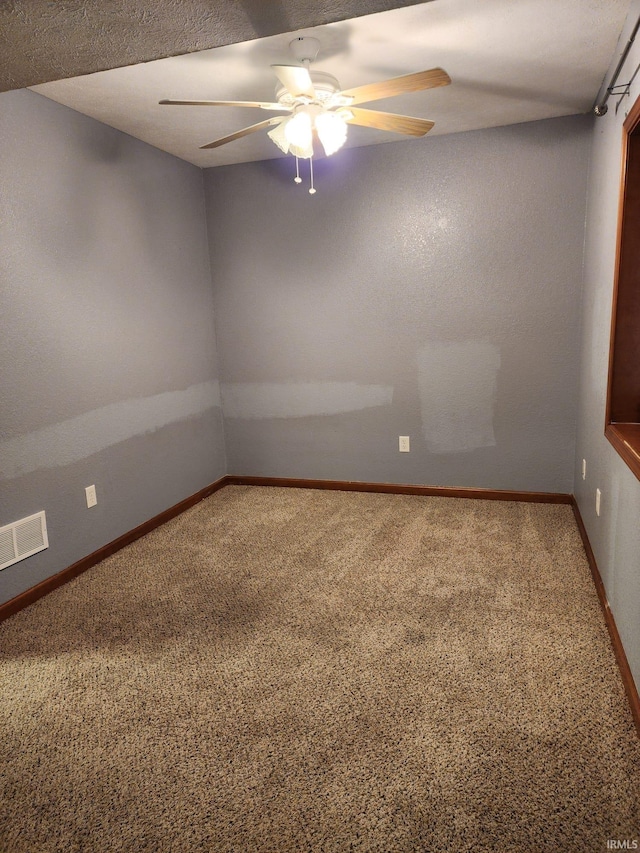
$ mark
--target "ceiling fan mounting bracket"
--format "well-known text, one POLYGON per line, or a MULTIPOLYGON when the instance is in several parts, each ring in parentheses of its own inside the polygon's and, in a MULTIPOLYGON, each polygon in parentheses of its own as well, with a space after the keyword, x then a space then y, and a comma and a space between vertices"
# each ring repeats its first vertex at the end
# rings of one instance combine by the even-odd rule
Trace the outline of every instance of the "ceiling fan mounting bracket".
POLYGON ((308 65, 315 61, 320 48, 320 41, 312 37, 298 37, 289 42, 289 47, 292 54, 298 61, 308 65))

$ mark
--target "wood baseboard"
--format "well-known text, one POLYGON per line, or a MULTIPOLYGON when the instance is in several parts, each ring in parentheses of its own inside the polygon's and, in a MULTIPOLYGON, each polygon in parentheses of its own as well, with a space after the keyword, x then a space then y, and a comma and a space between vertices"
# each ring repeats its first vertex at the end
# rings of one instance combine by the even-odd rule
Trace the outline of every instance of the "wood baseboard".
POLYGON ((268 486, 367 492, 427 496, 544 503, 563 504, 572 504, 573 496, 565 493, 531 492, 521 491, 496 490, 477 488, 428 486, 405 484, 374 483, 370 482, 303 479, 228 475, 227 480, 228 485, 268 486))
POLYGON ((0 622, 21 610, 84 572, 106 558, 170 520, 209 496, 227 484, 227 477, 224 476, 212 484, 164 511, 85 557, 6 602, 0 605, 0 622))
POLYGON ((583 544, 610 638, 613 649, 621 675, 639 738, 640 736, 640 697, 635 682, 607 597, 606 592, 579 508, 573 495, 571 503, 583 544))

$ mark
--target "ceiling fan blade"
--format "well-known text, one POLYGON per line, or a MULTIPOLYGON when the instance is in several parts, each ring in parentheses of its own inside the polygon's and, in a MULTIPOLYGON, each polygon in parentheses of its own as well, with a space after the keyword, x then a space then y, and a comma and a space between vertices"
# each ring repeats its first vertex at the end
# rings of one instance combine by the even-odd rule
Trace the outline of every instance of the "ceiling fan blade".
POLYGON ((305 96, 311 98, 315 98, 315 89, 311 77, 307 68, 299 66, 281 65, 272 65, 271 67, 279 80, 291 95, 295 97, 300 96, 305 96))
POLYGON ((365 109, 349 107, 348 110, 354 118, 346 119, 347 123, 389 131, 417 137, 425 135, 434 125, 433 121, 365 109))
POLYGON ((353 99, 351 103, 356 104, 368 102, 406 93, 425 90, 450 84, 451 80, 448 74, 441 68, 435 68, 430 70, 414 73, 342 91, 340 94, 353 99))
POLYGON ((259 108, 267 110, 290 111, 291 108, 277 103, 263 102, 239 101, 224 101, 202 100, 185 100, 163 99, 158 102, 162 105, 183 105, 206 106, 227 106, 244 107, 259 108))
POLYGON ((206 145, 200 146, 200 149, 210 149, 218 147, 271 126, 280 122, 282 117, 274 117, 245 128, 236 132, 216 140, 206 145))

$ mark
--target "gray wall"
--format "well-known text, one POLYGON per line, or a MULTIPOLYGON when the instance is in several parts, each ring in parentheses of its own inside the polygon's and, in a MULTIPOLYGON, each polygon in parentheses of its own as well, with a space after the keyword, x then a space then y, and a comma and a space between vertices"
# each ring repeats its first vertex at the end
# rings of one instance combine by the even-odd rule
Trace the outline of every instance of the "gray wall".
POLYGON ((201 171, 29 91, 0 94, 1 163, 0 265, 1 323, 0 346, 0 526, 43 509, 47 514, 50 549, 0 572, 0 601, 7 600, 214 481, 226 472, 201 171), (84 486, 96 484, 98 506, 86 509, 84 486))
MULTIPOLYGON (((580 386, 575 473, 575 493, 611 606, 636 682, 640 687, 640 484, 604 436, 605 411, 613 286, 614 278, 621 162, 622 125, 626 113, 640 95, 640 78, 635 79, 630 94, 616 116, 615 99, 611 99, 608 113, 594 122, 585 252, 580 386), (595 514, 595 488, 602 490, 601 516, 595 514), (582 481, 581 464, 583 457, 587 463, 587 477, 582 481)), ((606 79, 608 83, 621 52, 640 13, 640 1, 634 0, 619 46, 606 79)), ((640 41, 636 41, 618 82, 627 82, 640 61, 640 41)))
POLYGON ((582 116, 343 151, 316 167, 316 196, 293 183, 293 161, 272 161, 206 170, 205 180, 229 471, 236 474, 283 476, 568 492, 572 492, 577 390, 579 313, 590 120, 582 116), (398 435, 410 435, 411 453, 398 453, 398 435))

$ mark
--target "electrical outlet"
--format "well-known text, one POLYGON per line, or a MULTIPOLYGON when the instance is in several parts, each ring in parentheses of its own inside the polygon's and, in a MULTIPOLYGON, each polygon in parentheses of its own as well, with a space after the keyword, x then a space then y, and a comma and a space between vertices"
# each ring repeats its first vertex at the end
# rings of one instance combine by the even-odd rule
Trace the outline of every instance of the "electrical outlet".
POLYGON ((586 480, 586 459, 583 459, 582 462, 582 472, 581 470, 583 480, 586 480))
POLYGON ((600 516, 601 508, 601 492, 599 488, 597 488, 596 491, 595 507, 597 516, 600 516))
POLYGON ((399 436, 399 452, 410 452, 410 436, 399 436))
POLYGON ((91 508, 97 504, 97 498, 95 485, 92 485, 85 488, 87 508, 91 508))

